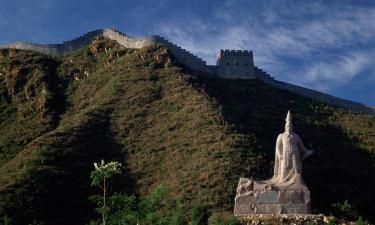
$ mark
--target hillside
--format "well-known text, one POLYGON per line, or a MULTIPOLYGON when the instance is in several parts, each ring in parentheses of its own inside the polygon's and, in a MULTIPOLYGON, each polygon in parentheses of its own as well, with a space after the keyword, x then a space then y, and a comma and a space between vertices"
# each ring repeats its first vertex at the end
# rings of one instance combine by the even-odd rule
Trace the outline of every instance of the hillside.
POLYGON ((212 210, 232 212, 234 193, 239 177, 250 176, 261 180, 272 175, 274 147, 277 134, 283 130, 285 116, 288 109, 292 110, 295 120, 295 129, 307 146, 313 148, 317 153, 304 163, 305 180, 311 192, 313 212, 329 214, 332 210, 332 204, 347 201, 356 206, 359 214, 374 222, 375 179, 375 116, 352 113, 287 91, 275 88, 258 80, 211 78, 197 74, 182 66, 163 46, 154 46, 137 49, 127 49, 108 39, 98 38, 87 45, 62 57, 51 57, 30 51, 9 49, 0 50, 0 88, 1 92, 0 113, 0 218, 9 217, 17 224, 27 224, 35 220, 50 224, 84 224, 93 214, 93 205, 86 199, 95 191, 90 185, 89 175, 94 163, 102 159, 119 161, 126 165, 127 170, 121 179, 117 180, 115 190, 144 195, 161 183, 172 190, 171 197, 183 197, 188 205, 198 199, 207 203, 212 210))

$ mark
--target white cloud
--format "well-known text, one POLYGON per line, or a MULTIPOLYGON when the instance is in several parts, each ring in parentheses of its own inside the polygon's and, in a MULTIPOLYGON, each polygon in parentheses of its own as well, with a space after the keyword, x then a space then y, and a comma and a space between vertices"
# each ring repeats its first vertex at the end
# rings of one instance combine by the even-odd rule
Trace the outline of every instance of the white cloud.
POLYGON ((158 30, 161 30, 161 34, 206 60, 211 64, 215 63, 217 49, 250 49, 254 51, 255 64, 272 74, 278 79, 301 84, 323 90, 328 90, 338 85, 342 85, 365 70, 375 71, 375 67, 370 60, 374 54, 370 54, 375 48, 375 8, 358 6, 356 7, 338 3, 334 5, 324 4, 324 2, 300 3, 291 2, 287 4, 275 1, 258 13, 249 9, 243 10, 247 13, 237 12, 242 10, 229 1, 226 5, 216 7, 214 11, 217 14, 214 21, 206 21, 193 15, 183 22, 176 21, 158 25, 158 30), (362 52, 360 45, 372 48, 362 52))
POLYGON ((372 53, 366 51, 354 52, 347 55, 341 56, 334 60, 328 62, 318 61, 315 65, 311 66, 301 73, 305 75, 305 81, 311 82, 324 81, 331 81, 343 83, 350 81, 354 77, 368 68, 371 64, 371 59, 372 53))

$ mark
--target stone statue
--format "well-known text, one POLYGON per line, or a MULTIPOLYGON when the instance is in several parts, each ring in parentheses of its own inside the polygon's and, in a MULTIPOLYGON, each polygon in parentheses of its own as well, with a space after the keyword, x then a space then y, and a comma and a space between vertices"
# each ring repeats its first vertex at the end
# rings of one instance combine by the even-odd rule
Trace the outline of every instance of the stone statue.
POLYGON ((286 119, 285 132, 278 135, 276 143, 275 157, 274 176, 269 182, 276 185, 295 185, 304 184, 302 177, 302 160, 311 155, 314 151, 306 149, 302 141, 298 135, 293 132, 292 116, 289 110, 286 119))
POLYGON ((311 214, 310 203, 310 193, 303 180, 302 175, 302 160, 311 155, 313 151, 306 148, 297 134, 293 133, 292 116, 288 110, 285 127, 285 132, 278 135, 276 143, 275 156, 275 161, 274 174, 271 180, 257 181, 247 178, 240 178, 237 189, 235 200, 234 215, 240 215, 265 214, 311 214))

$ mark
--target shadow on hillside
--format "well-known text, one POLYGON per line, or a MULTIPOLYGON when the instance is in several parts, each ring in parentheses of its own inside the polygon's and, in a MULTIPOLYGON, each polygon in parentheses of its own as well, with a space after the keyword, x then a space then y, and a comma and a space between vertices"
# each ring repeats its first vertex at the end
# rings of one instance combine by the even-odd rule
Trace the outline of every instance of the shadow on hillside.
POLYGON ((125 167, 124 172, 121 176, 114 178, 110 192, 112 193, 126 190, 129 193, 133 193, 133 182, 129 176, 125 161, 124 152, 120 145, 115 142, 110 126, 109 117, 110 113, 107 111, 91 113, 87 115, 87 121, 77 126, 71 126, 61 131, 57 131, 39 140, 37 148, 41 148, 45 149, 37 160, 41 162, 37 169, 31 170, 25 178, 19 182, 19 187, 13 187, 12 193, 8 193, 9 199, 8 198, 6 214, 12 216, 12 219, 15 224, 27 224, 32 223, 35 218, 38 221, 42 221, 46 224, 86 224, 90 218, 99 216, 94 210, 95 205, 87 199, 94 194, 100 194, 101 190, 91 186, 90 174, 94 169, 93 162, 99 162, 103 159, 107 162, 115 160, 122 163, 125 167))
MULTIPOLYGON (((301 137, 307 148, 315 149, 315 154, 304 162, 304 178, 311 192, 313 213, 324 213, 328 215, 334 211, 332 203, 342 203, 346 200, 351 204, 356 206, 358 213, 367 219, 375 222, 375 206, 373 202, 375 198, 375 168, 373 156, 365 150, 358 147, 357 143, 350 138, 331 118, 335 110, 322 103, 285 91, 273 88, 263 82, 255 80, 233 80, 199 77, 192 80, 192 85, 199 89, 203 89, 210 97, 215 99, 222 108, 223 117, 228 123, 233 125, 236 132, 247 134, 254 134, 257 140, 256 151, 265 153, 268 161, 273 162, 274 158, 274 147, 277 135, 283 131, 287 110, 291 110, 294 117, 295 130, 301 137)), ((246 162, 255 162, 238 157, 231 162, 239 165, 238 170, 232 171, 237 179, 232 181, 235 188, 241 174, 245 172, 246 162)), ((265 165, 258 166, 267 168, 262 171, 269 171, 267 176, 272 177, 273 165, 270 163, 265 165)), ((264 174, 257 173, 251 175, 258 179, 264 179, 264 174)))

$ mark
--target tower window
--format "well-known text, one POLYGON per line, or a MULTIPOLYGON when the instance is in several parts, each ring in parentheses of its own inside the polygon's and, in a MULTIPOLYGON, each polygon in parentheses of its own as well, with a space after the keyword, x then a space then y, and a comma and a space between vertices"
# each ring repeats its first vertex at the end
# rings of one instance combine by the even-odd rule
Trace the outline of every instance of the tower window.
POLYGON ((230 63, 228 62, 226 64, 228 67, 230 63))
POLYGON ((247 66, 249 64, 245 63, 244 65, 247 66))
POLYGON ((237 66, 240 64, 237 62, 234 64, 237 66))

